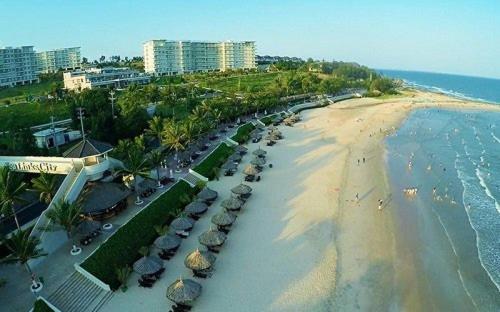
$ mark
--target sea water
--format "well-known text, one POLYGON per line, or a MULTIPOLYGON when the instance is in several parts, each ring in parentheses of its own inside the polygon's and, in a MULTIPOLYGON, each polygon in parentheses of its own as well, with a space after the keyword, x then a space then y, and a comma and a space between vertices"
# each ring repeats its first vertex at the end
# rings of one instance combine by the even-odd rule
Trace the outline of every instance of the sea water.
MULTIPOLYGON (((449 265, 456 269, 457 276, 465 294, 470 297, 473 305, 487 311, 500 308, 500 135, 500 112, 462 111, 440 109, 420 109, 412 113, 393 136, 387 138, 388 165, 396 201, 407 209, 415 209, 428 213, 438 226, 443 240, 445 240, 452 256, 449 265), (402 192, 405 187, 418 189, 417 195, 411 199, 402 192)), ((427 250, 423 254, 422 258, 443 252, 442 244, 438 250, 432 250, 432 244, 428 244, 427 250)), ((422 225, 420 237, 424 237, 427 231, 422 225)), ((432 237, 425 240, 432 242, 432 237)))
POLYGON ((434 73, 411 71, 387 70, 379 70, 377 71, 389 77, 402 79, 408 85, 420 89, 441 93, 460 98, 469 99, 493 103, 500 103, 500 79, 465 76, 448 74, 434 73))

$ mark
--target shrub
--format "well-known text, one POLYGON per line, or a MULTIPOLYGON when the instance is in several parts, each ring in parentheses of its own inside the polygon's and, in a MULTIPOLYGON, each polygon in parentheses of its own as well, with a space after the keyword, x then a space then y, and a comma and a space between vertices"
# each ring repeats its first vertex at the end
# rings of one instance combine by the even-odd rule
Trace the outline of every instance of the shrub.
POLYGON ((260 121, 266 125, 267 126, 271 124, 276 116, 278 115, 275 114, 273 115, 267 116, 260 119, 260 121))
POLYGON ((114 290, 118 289, 120 282, 116 274, 116 268, 121 268, 127 266, 132 266, 135 261, 140 257, 138 251, 140 247, 150 245, 158 236, 155 230, 155 226, 169 223, 184 206, 180 199, 183 194, 187 194, 191 196, 197 193, 198 189, 189 187, 189 184, 183 181, 179 181, 166 192, 150 204, 120 228, 92 254, 80 265, 80 266, 108 285, 114 290))
POLYGON ((46 302, 40 299, 37 299, 34 304, 33 311, 34 312, 52 312, 55 310, 53 310, 45 303, 46 302))
POLYGON ((202 162, 196 166, 193 170, 202 175, 206 177, 210 180, 212 180, 217 177, 217 171, 216 169, 221 167, 222 165, 227 159, 235 150, 224 143, 222 143, 206 158, 202 162))
POLYGON ((246 141, 248 141, 250 134, 251 131, 255 129, 255 128, 252 123, 248 123, 238 128, 237 132, 231 139, 239 143, 240 144, 246 143, 246 141))

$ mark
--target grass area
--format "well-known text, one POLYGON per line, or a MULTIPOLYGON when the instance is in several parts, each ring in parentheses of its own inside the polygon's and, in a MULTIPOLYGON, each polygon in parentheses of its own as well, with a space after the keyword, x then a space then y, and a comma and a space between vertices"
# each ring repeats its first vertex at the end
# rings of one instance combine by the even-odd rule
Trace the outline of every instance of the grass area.
POLYGON ((22 103, 10 105, 8 107, 0 106, 0 120, 2 121, 0 124, 0 131, 5 131, 11 126, 10 121, 17 127, 22 128, 42 124, 50 122, 50 116, 55 116, 55 121, 70 118, 69 108, 63 101, 59 101, 57 104, 31 103, 22 103))
POLYGON ((40 300, 42 299, 37 299, 34 304, 33 311, 34 312, 53 312, 54 310, 49 307, 45 302, 46 301, 40 300))
POLYGON ((208 78, 200 83, 202 86, 233 93, 236 92, 252 92, 261 91, 271 84, 280 73, 273 72, 271 73, 262 73, 243 75, 229 77, 219 78, 208 78))
POLYGON ((230 138, 240 144, 246 143, 244 142, 248 141, 250 134, 251 131, 255 129, 255 128, 252 123, 248 123, 238 128, 237 133, 233 136, 230 138))
POLYGON ((47 80, 39 83, 35 83, 27 85, 11 87, 9 88, 0 89, 0 104, 6 104, 5 101, 9 101, 13 104, 18 103, 23 103, 27 101, 27 97, 31 95, 34 96, 44 95, 50 90, 53 83, 59 81, 55 80, 47 80))
POLYGON ((183 181, 179 181, 169 190, 154 201, 121 227, 91 255, 80 266, 115 290, 121 285, 115 273, 115 269, 127 266, 132 267, 133 263, 140 257, 138 250, 143 246, 150 246, 158 236, 153 226, 160 225, 169 224, 186 203, 181 200, 187 195, 192 196, 196 194, 198 189, 189 187, 189 184, 183 181))
POLYGON ((193 169, 193 170, 202 175, 206 177, 210 180, 213 180, 217 175, 217 171, 221 166, 234 151, 235 150, 231 147, 222 142, 212 153, 193 169))
POLYGON ((396 98, 401 98, 406 96, 403 94, 383 94, 377 97, 373 97, 377 99, 384 100, 396 98))
POLYGON ((275 118, 276 116, 277 118, 277 114, 275 114, 273 115, 267 116, 260 119, 260 121, 266 125, 267 126, 271 124, 275 118))

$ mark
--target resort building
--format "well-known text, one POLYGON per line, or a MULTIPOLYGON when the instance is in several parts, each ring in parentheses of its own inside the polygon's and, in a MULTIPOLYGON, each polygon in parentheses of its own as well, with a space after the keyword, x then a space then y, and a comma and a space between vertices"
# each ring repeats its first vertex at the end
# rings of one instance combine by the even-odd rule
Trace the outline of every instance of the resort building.
POLYGON ((112 87, 116 89, 121 89, 126 87, 131 84, 147 84, 150 80, 150 76, 128 68, 92 68, 67 72, 63 73, 64 83, 64 89, 79 91, 85 89, 91 89, 97 87, 112 87))
POLYGON ((0 87, 9 87, 19 85, 29 84, 34 82, 38 82, 36 71, 36 61, 35 52, 33 46, 23 46, 21 47, 12 47, 0 48, 0 87))
POLYGON ((63 70, 75 69, 80 68, 81 64, 81 56, 80 47, 73 47, 71 48, 64 48, 53 50, 40 52, 36 53, 37 69, 38 73, 52 73, 62 69, 63 70))
POLYGON ((145 72, 157 75, 172 75, 196 72, 202 72, 223 71, 233 69, 252 69, 256 67, 255 62, 255 42, 251 41, 238 42, 228 41, 221 42, 189 41, 150 40, 144 44, 144 60, 145 72))

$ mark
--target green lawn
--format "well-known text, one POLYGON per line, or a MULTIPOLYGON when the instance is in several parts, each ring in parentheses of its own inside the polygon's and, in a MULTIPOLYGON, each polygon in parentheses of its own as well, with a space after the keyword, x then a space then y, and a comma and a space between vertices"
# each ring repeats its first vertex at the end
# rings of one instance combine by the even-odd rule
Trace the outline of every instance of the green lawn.
POLYGON ((54 105, 39 103, 22 103, 10 105, 7 107, 0 105, 0 120, 2 121, 0 124, 0 132, 3 131, 8 130, 9 126, 9 122, 13 122, 16 127, 22 128, 46 123, 50 122, 50 116, 55 115, 55 121, 70 118, 69 109, 64 102, 61 101, 54 105))
POLYGON ((250 139, 250 132, 255 129, 255 128, 252 123, 248 123, 238 128, 237 133, 230 138, 240 144, 243 144, 250 139))
POLYGON ((26 97, 30 95, 36 96, 39 95, 44 95, 50 90, 51 86, 54 82, 60 82, 56 80, 49 80, 38 83, 34 83, 29 85, 19 86, 8 88, 0 89, 0 104, 5 104, 5 101, 9 100, 12 104, 15 103, 21 103, 26 102, 26 97))
POLYGON ((234 150, 232 147, 230 147, 224 143, 222 143, 205 159, 193 169, 193 170, 202 175, 212 181, 217 175, 217 169, 221 167, 228 158, 229 156, 233 154, 234 150))
POLYGON ((263 90, 266 86, 270 85, 279 74, 275 72, 273 73, 262 73, 220 78, 208 78, 200 83, 203 86, 232 93, 237 92, 246 92, 253 91, 251 92, 259 91, 263 90))

